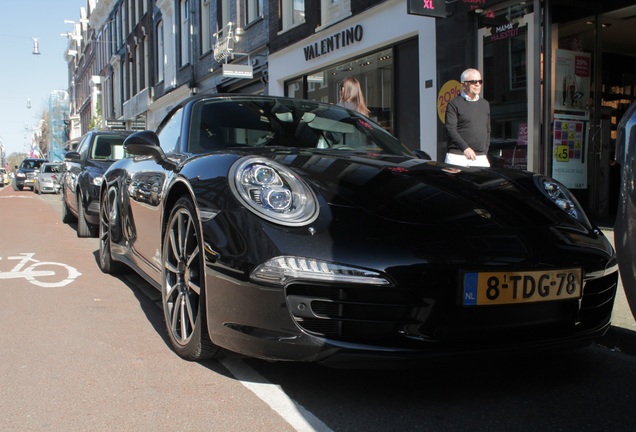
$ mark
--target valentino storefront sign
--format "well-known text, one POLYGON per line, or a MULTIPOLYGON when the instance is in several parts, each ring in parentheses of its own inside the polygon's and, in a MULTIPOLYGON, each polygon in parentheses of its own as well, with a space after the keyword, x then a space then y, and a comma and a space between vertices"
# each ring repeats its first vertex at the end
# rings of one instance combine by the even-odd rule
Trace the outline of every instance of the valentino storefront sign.
POLYGON ((304 52, 305 60, 308 61, 350 45, 354 43, 361 42, 363 37, 363 27, 359 24, 350 28, 334 34, 303 48, 304 52))

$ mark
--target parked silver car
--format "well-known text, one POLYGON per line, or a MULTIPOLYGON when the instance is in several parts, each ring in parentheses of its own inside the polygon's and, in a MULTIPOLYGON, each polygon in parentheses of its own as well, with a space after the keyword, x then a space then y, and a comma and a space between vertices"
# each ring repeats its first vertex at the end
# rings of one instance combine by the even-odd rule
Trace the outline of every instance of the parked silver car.
POLYGON ((10 183, 10 179, 8 174, 5 168, 0 168, 0 187, 4 187, 4 186, 9 184, 10 183))
POLYGON ((62 176, 64 172, 65 165, 62 163, 44 163, 40 168, 35 177, 34 182, 33 189, 37 194, 48 193, 60 193, 61 188, 62 176))

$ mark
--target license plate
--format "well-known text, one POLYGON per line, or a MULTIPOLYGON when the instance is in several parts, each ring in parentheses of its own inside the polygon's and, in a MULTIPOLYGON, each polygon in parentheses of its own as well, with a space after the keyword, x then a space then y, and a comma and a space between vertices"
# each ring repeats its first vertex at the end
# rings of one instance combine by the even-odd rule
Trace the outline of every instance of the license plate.
POLYGON ((572 269, 520 272, 466 272, 464 275, 463 306, 475 306, 524 303, 551 301, 580 298, 582 291, 582 269, 572 269))

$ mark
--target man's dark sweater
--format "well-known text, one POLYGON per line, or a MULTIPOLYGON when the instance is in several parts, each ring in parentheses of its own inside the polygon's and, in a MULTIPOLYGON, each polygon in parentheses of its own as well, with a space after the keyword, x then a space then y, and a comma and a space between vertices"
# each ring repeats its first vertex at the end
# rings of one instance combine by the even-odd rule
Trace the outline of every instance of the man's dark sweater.
POLYGON ((489 147, 490 139, 490 109, 489 104, 485 99, 480 98, 476 101, 468 101, 461 96, 457 96, 448 103, 447 107, 445 121, 448 138, 448 152, 455 154, 463 154, 464 150, 469 147, 473 149, 477 155, 486 155, 489 147))

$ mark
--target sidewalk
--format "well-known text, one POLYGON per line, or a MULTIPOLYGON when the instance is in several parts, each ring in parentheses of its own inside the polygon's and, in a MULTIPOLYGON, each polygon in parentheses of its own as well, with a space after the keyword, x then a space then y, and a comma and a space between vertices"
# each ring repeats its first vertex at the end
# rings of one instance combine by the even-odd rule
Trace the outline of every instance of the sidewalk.
MULTIPOLYGON (((597 342, 602 345, 632 354, 636 354, 636 323, 626 299, 622 283, 619 276, 617 293, 614 305, 612 320, 612 325, 605 337, 597 342)), ((614 230, 610 227, 603 227, 602 230, 609 240, 614 246, 614 230)))

